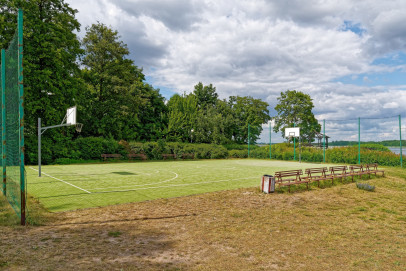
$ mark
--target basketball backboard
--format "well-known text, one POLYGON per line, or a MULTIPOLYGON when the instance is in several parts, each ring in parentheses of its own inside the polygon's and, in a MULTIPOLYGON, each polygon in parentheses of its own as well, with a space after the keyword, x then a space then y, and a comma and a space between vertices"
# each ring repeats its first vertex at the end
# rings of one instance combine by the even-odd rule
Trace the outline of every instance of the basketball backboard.
POLYGON ((75 125, 76 123, 76 106, 72 107, 67 109, 66 118, 66 124, 68 124, 75 125))
POLYGON ((300 128, 298 127, 294 127, 290 128, 285 128, 285 136, 286 138, 293 137, 300 137, 300 128))

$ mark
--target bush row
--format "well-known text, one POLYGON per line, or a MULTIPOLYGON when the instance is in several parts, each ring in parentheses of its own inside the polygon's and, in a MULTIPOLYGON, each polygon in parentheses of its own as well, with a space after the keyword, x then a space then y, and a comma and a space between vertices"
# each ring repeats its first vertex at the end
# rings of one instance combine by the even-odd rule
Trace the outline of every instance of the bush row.
MULTIPOLYGON (((163 159, 162 154, 175 154, 178 158, 185 154, 193 154, 196 159, 218 159, 227 158, 228 154, 227 150, 224 146, 211 144, 197 144, 170 142, 161 141, 140 143, 138 142, 129 142, 122 141, 118 142, 112 139, 108 139, 96 137, 88 137, 84 138, 79 138, 73 141, 65 142, 67 144, 59 144, 55 146, 46 143, 42 145, 42 164, 67 164, 93 161, 101 159, 101 154, 121 154, 124 160, 129 153, 141 153, 146 154, 149 160, 159 160, 163 159)), ((30 163, 37 164, 37 152, 31 152, 28 154, 30 163)))
MULTIPOLYGON (((87 137, 65 142, 54 146, 46 142, 42 147, 42 164, 66 164, 92 161, 101 159, 101 154, 108 153, 120 154, 125 158, 128 153, 141 153, 146 154, 149 160, 159 160, 163 159, 162 154, 175 154, 178 158, 185 154, 193 154, 196 159, 248 158, 248 152, 247 145, 229 145, 225 146, 210 144, 197 144, 170 142, 166 142, 162 140, 155 142, 128 142, 122 141, 118 142, 112 139, 93 137, 87 137)), ((386 147, 375 144, 367 144, 361 146, 361 163, 376 163, 386 166, 400 166, 400 161, 399 156, 389 151, 386 147)), ((349 147, 342 147, 330 148, 326 150, 326 162, 331 163, 341 163, 354 164, 358 163, 358 146, 351 146, 349 147)), ((272 159, 283 160, 294 160, 294 151, 293 144, 285 143, 271 145, 272 159)), ((323 162, 323 150, 318 148, 310 147, 302 147, 300 155, 302 161, 309 162, 323 162)), ((249 158, 269 159, 269 146, 251 146, 249 158)), ((30 163, 37 163, 37 153, 27 153, 30 163)), ((299 148, 296 148, 296 160, 299 160, 299 148)))

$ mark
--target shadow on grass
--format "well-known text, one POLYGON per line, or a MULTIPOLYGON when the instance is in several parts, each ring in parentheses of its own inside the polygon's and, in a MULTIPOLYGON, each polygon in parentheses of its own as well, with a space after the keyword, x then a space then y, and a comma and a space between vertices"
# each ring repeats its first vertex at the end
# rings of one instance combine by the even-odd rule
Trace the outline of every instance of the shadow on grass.
POLYGON ((52 224, 52 226, 57 226, 74 225, 78 225, 99 224, 115 223, 128 222, 136 221, 155 220, 159 220, 170 219, 186 217, 191 217, 196 216, 198 215, 194 213, 192 214, 186 214, 170 216, 150 217, 144 217, 127 219, 123 218, 124 219, 115 219, 99 221, 94 221, 78 222, 70 223, 52 224))

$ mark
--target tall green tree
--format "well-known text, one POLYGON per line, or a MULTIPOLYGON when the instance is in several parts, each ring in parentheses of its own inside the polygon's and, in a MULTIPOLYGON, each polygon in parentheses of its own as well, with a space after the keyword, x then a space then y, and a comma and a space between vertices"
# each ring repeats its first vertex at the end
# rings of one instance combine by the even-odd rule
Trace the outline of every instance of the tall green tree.
POLYGON ((229 103, 231 107, 236 121, 233 132, 233 140, 237 143, 248 143, 248 140, 251 142, 256 142, 260 135, 262 131, 262 124, 268 122, 270 119, 268 107, 268 103, 258 99, 248 96, 244 97, 236 96, 230 96, 229 103), (250 138, 248 139, 248 126, 250 126, 250 138))
MULTIPOLYGON (((62 0, 0 0, 0 9, 2 13, 0 17, 0 43, 2 48, 6 48, 16 30, 16 20, 18 8, 22 8, 24 12, 24 57, 23 61, 24 71, 25 113, 25 123, 27 163, 36 163, 36 146, 37 120, 40 116, 44 124, 49 125, 59 124, 63 118, 68 107, 75 105, 80 98, 83 85, 78 75, 80 71, 77 62, 78 57, 83 53, 80 43, 75 33, 79 31, 80 25, 75 18, 76 11, 62 0)), ((52 148, 47 152, 47 145, 51 146, 58 142, 67 141, 73 134, 73 128, 48 130, 44 136, 44 159, 52 155, 52 148)))
POLYGON ((313 102, 310 95, 304 93, 299 91, 293 90, 288 90, 284 92, 281 92, 281 96, 278 99, 278 104, 274 107, 278 115, 274 117, 275 123, 273 130, 277 132, 281 131, 284 138, 284 129, 286 128, 295 126, 300 128, 301 137, 306 138, 309 143, 313 141, 315 132, 320 132, 321 126, 315 118, 312 110, 314 107, 313 102))
POLYGON ((164 99, 159 92, 143 82, 145 77, 141 69, 136 66, 133 60, 128 59, 129 51, 126 44, 120 38, 117 31, 113 30, 102 23, 98 23, 86 28, 86 34, 82 42, 85 53, 82 59, 83 71, 83 78, 87 85, 86 99, 82 105, 87 115, 84 131, 84 135, 110 136, 116 139, 137 140, 152 140, 162 136, 164 120, 162 116, 165 112, 164 99))
POLYGON ((167 104, 168 110, 168 119, 167 138, 169 141, 186 142, 195 142, 193 139, 196 125, 197 113, 198 109, 196 96, 191 94, 187 95, 183 95, 175 94, 170 99, 167 104))
POLYGON ((208 106, 215 106, 218 99, 218 95, 216 92, 216 88, 211 84, 207 86, 204 86, 200 81, 198 84, 194 86, 194 90, 193 93, 196 97, 199 108, 205 108, 208 106))

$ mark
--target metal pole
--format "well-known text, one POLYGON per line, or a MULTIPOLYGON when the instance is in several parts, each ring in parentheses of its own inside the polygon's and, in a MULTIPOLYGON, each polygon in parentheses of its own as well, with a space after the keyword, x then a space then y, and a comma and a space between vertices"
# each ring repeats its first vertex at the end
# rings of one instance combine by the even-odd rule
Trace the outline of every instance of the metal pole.
POLYGON ((325 131, 325 118, 323 121, 323 160, 324 164, 326 162, 325 149, 326 149, 325 146, 325 138, 326 140, 325 131))
POLYGON ((5 197, 7 194, 6 189, 7 191, 7 187, 6 183, 7 181, 6 168, 6 157, 7 159, 6 152, 6 118, 5 97, 5 51, 3 48, 1 51, 1 76, 2 80, 1 85, 1 96, 2 124, 2 156, 2 165, 3 171, 2 169, 3 181, 3 193, 5 197))
POLYGON ((248 124, 248 159, 250 156, 250 124, 248 124))
MULTIPOLYGON (((295 145, 296 141, 294 136, 294 161, 296 161, 296 154, 295 149, 295 145)), ((295 127, 295 123, 294 122, 293 127, 295 127)))
POLYGON ((272 132, 271 125, 271 121, 269 121, 269 134, 270 132, 269 141, 269 157, 271 160, 271 130, 272 132))
POLYGON ((20 179, 21 201, 21 225, 25 225, 26 215, 26 202, 25 179, 24 156, 24 102, 23 71, 23 11, 19 8, 18 15, 18 64, 19 98, 19 107, 20 129, 20 145, 19 143, 20 151, 20 179))
POLYGON ((360 139, 360 116, 358 119, 358 164, 361 164, 361 153, 360 144, 361 146, 360 139))
POLYGON ((38 118, 38 165, 39 177, 41 177, 41 118, 38 118))
POLYGON ((399 115, 399 127, 400 143, 400 163, 402 168, 403 166, 403 159, 402 155, 403 157, 402 150, 402 141, 401 126, 401 115, 399 115))
POLYGON ((301 164, 301 137, 299 133, 299 161, 301 164))

